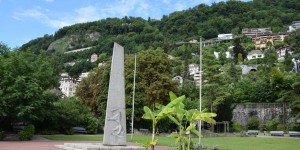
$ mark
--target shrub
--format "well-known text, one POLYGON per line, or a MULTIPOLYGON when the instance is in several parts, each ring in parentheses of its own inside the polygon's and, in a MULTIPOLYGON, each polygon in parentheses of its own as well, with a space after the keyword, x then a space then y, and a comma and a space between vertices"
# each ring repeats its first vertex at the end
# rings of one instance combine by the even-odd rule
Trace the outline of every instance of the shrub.
POLYGON ((258 118, 257 117, 254 117, 250 118, 250 119, 247 124, 247 129, 250 130, 254 130, 259 129, 260 123, 258 118))
POLYGON ((99 126, 99 122, 98 119, 92 116, 88 116, 87 119, 87 130, 89 134, 95 134, 99 126))
POLYGON ((0 131, 0 141, 4 139, 5 135, 4 131, 0 131))
POLYGON ((74 133, 74 131, 70 129, 69 130, 65 130, 64 133, 66 135, 73 135, 74 133))
POLYGON ((284 131, 285 129, 285 128, 283 124, 278 124, 276 128, 276 129, 280 131, 284 131))
POLYGON ((300 124, 295 123, 291 123, 289 124, 288 125, 288 130, 291 131, 300 131, 300 124))
POLYGON ((277 126, 279 123, 277 119, 273 119, 270 121, 268 121, 261 126, 261 130, 268 131, 277 130, 277 126))
POLYGON ((234 122, 232 126, 233 131, 235 132, 239 132, 243 131, 243 129, 241 125, 239 123, 235 122, 234 122))
POLYGON ((33 137, 35 129, 34 125, 29 125, 27 126, 23 129, 23 130, 18 133, 18 135, 19 139, 23 141, 30 140, 31 140, 32 136, 33 137))

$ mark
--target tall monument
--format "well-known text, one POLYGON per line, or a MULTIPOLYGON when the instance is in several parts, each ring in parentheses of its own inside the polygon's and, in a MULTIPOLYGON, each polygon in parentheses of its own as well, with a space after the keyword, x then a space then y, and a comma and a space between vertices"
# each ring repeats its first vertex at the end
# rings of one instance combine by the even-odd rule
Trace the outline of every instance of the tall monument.
POLYGON ((114 43, 113 51, 111 68, 109 85, 108 96, 105 121, 104 134, 103 145, 112 146, 124 146, 127 144, 126 135, 126 125, 125 102, 125 88, 124 65, 124 48, 118 44, 114 43))

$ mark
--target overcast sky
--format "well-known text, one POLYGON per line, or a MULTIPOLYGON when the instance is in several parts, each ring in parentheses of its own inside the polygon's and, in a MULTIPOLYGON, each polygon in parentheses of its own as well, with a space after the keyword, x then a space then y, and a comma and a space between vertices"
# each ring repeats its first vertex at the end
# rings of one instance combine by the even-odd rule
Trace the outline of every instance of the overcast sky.
MULTIPOLYGON (((0 41, 6 43, 9 47, 14 48, 23 44, 31 40, 46 34, 52 34, 59 29, 59 28, 77 23, 81 23, 89 21, 93 21, 110 17, 115 17, 122 18, 126 16, 142 17, 146 19, 149 17, 157 19, 161 19, 162 15, 167 15, 173 12, 187 9, 195 6, 201 3, 205 3, 209 5, 214 2, 219 2, 223 0, 0 0, 0 41)), ((250 0, 243 0, 248 1, 250 0)))

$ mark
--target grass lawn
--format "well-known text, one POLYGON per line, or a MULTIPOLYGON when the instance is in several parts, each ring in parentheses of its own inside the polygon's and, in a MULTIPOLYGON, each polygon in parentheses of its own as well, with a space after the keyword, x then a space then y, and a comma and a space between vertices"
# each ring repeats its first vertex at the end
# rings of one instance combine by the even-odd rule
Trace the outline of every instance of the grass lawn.
MULTIPOLYGON (((300 138, 280 138, 252 137, 216 137, 212 138, 202 138, 201 140, 204 145, 210 148, 214 145, 218 145, 219 149, 232 150, 299 150, 300 146, 300 138)), ((78 141, 102 141, 104 136, 100 135, 69 135, 71 136, 65 135, 44 135, 44 137, 51 140, 55 140, 78 141)), ((168 137, 157 137, 158 141, 158 145, 176 147, 175 139, 168 137)), ((145 143, 148 139, 150 140, 152 136, 138 135, 134 135, 132 143, 145 143)), ((127 138, 127 142, 131 142, 130 134, 127 138)), ((198 142, 197 138, 193 139, 194 143, 198 142)))

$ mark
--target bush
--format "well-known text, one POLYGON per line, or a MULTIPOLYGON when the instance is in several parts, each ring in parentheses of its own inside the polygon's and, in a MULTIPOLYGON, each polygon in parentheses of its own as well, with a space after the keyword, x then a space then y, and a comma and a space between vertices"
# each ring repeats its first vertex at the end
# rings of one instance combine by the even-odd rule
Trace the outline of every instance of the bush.
POLYGON ((278 124, 276 128, 277 128, 277 130, 281 131, 285 131, 285 128, 283 124, 278 124))
POLYGON ((2 141, 4 139, 5 135, 4 131, 0 131, 0 141, 2 141))
POLYGON ((300 124, 295 123, 291 123, 289 124, 288 125, 288 130, 291 131, 300 131, 300 124))
POLYGON ((69 130, 65 130, 64 133, 66 135, 73 135, 74 133, 74 131, 70 129, 69 130))
POLYGON ((254 117, 250 118, 250 119, 247 124, 247 129, 250 130, 255 130, 259 129, 260 123, 258 118, 257 117, 254 117))
POLYGON ((279 123, 277 119, 273 119, 270 121, 268 121, 265 123, 260 127, 262 129, 260 130, 269 131, 278 130, 277 127, 279 123))
POLYGON ((89 134, 96 134, 96 132, 99 126, 99 122, 98 119, 92 116, 88 116, 87 119, 87 130, 89 134))
POLYGON ((235 122, 234 122, 232 126, 233 131, 235 132, 239 132, 243 131, 243 129, 241 125, 239 123, 235 122))
POLYGON ((32 136, 33 137, 35 129, 34 125, 29 125, 27 126, 21 131, 17 134, 20 140, 24 141, 29 140, 31 140, 32 136))

